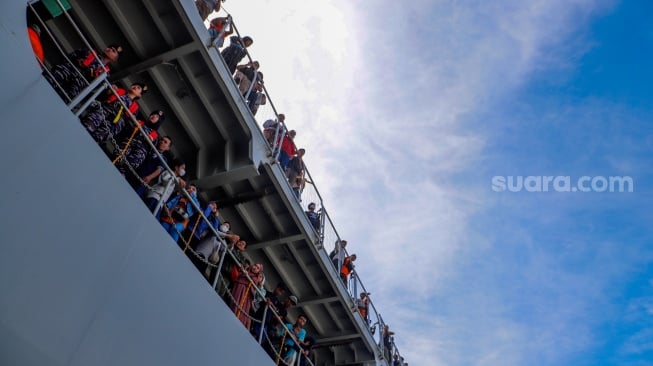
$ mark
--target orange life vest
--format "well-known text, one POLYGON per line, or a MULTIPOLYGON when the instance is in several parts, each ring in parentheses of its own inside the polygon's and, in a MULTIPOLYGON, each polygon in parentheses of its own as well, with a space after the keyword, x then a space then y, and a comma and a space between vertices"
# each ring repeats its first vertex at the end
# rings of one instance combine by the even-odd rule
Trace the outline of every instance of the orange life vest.
POLYGON ((36 57, 40 62, 42 65, 45 59, 44 55, 44 51, 41 43, 39 34, 33 29, 30 27, 28 27, 28 33, 31 45, 34 53, 36 57))

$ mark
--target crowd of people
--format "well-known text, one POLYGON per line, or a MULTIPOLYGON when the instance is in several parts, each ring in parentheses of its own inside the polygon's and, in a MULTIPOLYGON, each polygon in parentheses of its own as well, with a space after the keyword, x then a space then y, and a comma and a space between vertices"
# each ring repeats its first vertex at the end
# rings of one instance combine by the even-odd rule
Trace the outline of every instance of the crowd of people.
MULTIPOLYGON (((197 185, 187 181, 185 162, 172 154, 173 138, 158 133, 167 118, 163 108, 144 113, 137 103, 150 87, 141 82, 135 82, 125 88, 111 83, 104 94, 91 103, 79 116, 80 123, 103 150, 165 230, 224 299, 236 316, 278 364, 281 359, 288 365, 304 365, 314 357, 315 337, 308 334, 305 328, 309 318, 301 313, 293 322, 288 317, 288 310, 298 304, 298 299, 282 281, 271 290, 267 290, 263 263, 250 263, 245 254, 248 243, 231 229, 231 224, 220 215, 218 201, 201 202, 197 185)), ((112 64, 118 61, 124 48, 117 44, 108 46, 100 51, 82 48, 68 54, 68 60, 48 68, 44 67, 44 76, 67 104, 77 97, 94 79, 110 74, 112 64)), ((240 62, 248 55, 246 50, 253 42, 251 37, 231 36, 229 45, 222 50, 221 55, 252 114, 267 100, 263 86, 263 75, 258 61, 240 62)), ((277 160, 297 199, 301 201, 301 191, 305 182, 304 149, 295 146, 296 131, 285 129, 285 114, 278 114, 276 119, 268 119, 263 124, 263 133, 272 150, 277 152, 277 160)), ((346 255, 346 240, 338 240, 330 257, 345 286, 354 270, 355 254, 346 255)), ((227 36, 234 32, 231 17, 217 17, 210 21, 209 31, 212 46, 222 47, 227 36)), ((316 203, 309 203, 306 215, 313 229, 318 232, 324 228, 322 210, 316 210, 316 203)), ((356 310, 369 325, 370 293, 364 292, 355 300, 356 310)), ((203 20, 220 8, 220 1, 195 0, 203 20)), ((383 339, 389 361, 393 342, 385 342, 389 329, 385 326, 383 339)), ((395 360, 400 359, 395 351, 395 360)))

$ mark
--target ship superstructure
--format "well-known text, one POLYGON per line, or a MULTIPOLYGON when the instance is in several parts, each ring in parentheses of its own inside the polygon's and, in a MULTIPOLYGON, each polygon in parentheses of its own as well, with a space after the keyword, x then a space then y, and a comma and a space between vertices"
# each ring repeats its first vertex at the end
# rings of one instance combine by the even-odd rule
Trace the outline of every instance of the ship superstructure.
MULTIPOLYGON (((315 365, 388 365, 393 363, 384 352, 382 334, 383 320, 372 303, 368 322, 356 311, 355 298, 367 290, 355 273, 345 286, 329 257, 339 236, 325 209, 321 213, 321 225, 317 231, 304 213, 309 201, 324 207, 313 177, 303 190, 301 201, 297 199, 276 159, 278 152, 267 143, 259 126, 265 119, 278 117, 272 101, 254 117, 211 40, 193 2, 172 0, 106 1, 50 1, 67 10, 60 16, 47 15, 44 3, 4 2, 3 7, 1 41, 8 51, 2 62, 4 90, 0 98, 3 126, 1 159, 3 168, 0 201, 5 211, 0 304, 0 364, 13 365, 177 365, 212 363, 228 365, 274 365, 217 294, 165 232, 77 120, 103 88, 101 79, 73 101, 64 103, 43 76, 27 41, 25 18, 42 22, 42 37, 53 37, 65 53, 82 46, 118 43, 126 48, 107 81, 128 85, 139 80, 151 86, 147 96, 138 102, 142 111, 166 110, 167 121, 161 132, 173 138, 175 155, 184 160, 205 200, 219 200, 221 216, 226 217, 241 237, 248 239, 247 258, 265 267, 266 288, 283 281, 299 300, 298 306, 290 310, 289 319, 305 313, 309 320, 306 330, 317 340, 315 365)), ((44 41, 46 57, 61 51, 44 41)))

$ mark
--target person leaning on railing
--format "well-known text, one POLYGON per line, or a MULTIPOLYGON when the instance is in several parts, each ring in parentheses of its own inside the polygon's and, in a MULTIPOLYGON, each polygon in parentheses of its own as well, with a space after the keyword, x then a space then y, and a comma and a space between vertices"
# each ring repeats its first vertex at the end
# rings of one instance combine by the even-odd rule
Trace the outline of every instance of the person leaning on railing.
POLYGON ((237 36, 231 36, 230 39, 230 45, 221 51, 221 55, 227 66, 231 74, 233 75, 239 62, 245 57, 246 53, 245 49, 253 44, 253 40, 251 37, 247 36, 240 38, 237 36))
POLYGON ((277 128, 279 128, 277 139, 279 139, 281 135, 284 131, 285 114, 278 114, 278 119, 269 119, 264 122, 262 126, 263 128, 263 133, 266 140, 271 147, 275 148, 279 144, 274 142, 275 136, 277 133, 277 128))
POLYGON ((306 214, 309 221, 315 230, 319 232, 320 228, 320 213, 316 212, 316 205, 314 202, 310 202, 308 206, 308 211, 305 211, 305 215, 306 214))
POLYGON ((153 144, 156 146, 159 137, 158 130, 165 120, 165 115, 163 111, 159 110, 152 111, 145 121, 139 121, 139 125, 134 127, 131 136, 120 139, 119 143, 119 148, 114 153, 114 161, 120 172, 125 175, 130 171, 130 167, 135 170, 139 168, 148 155, 150 147, 143 136, 138 130, 142 129, 153 144))
POLYGON ((296 136, 296 130, 290 130, 281 140, 281 146, 278 159, 281 167, 284 172, 285 172, 287 168, 291 158, 296 154, 296 147, 294 143, 294 139, 296 136))
POLYGON ((352 255, 345 257, 342 266, 340 270, 340 276, 342 280, 345 287, 346 289, 348 286, 348 278, 350 274, 354 269, 355 266, 353 262, 356 260, 356 254, 352 254, 352 255))
POLYGON ((346 257, 345 249, 347 245, 347 240, 336 240, 334 248, 330 253, 329 256, 335 268, 339 271, 340 267, 340 264, 344 262, 344 258, 346 257))
POLYGON ((201 240, 210 233, 209 225, 216 231, 220 232, 220 222, 217 202, 211 200, 203 211, 203 216, 207 219, 209 223, 199 217, 191 219, 192 223, 198 220, 196 227, 187 229, 191 231, 192 235, 189 234, 190 239, 189 244, 192 249, 195 249, 201 240))
POLYGON ((355 301, 358 311, 361 316, 368 324, 370 323, 369 316, 369 307, 370 301, 369 297, 370 293, 368 292, 361 292, 359 298, 355 301))
POLYGON ((308 336, 305 339, 301 348, 302 348, 303 357, 301 357, 300 366, 309 366, 309 361, 314 365, 316 361, 314 352, 313 351, 313 347, 315 346, 316 340, 314 337, 308 336))
POLYGON ((232 283, 236 281, 239 275, 239 269, 238 267, 239 263, 245 263, 244 252, 247 244, 245 240, 240 239, 234 244, 230 244, 228 247, 233 255, 226 254, 224 260, 220 275, 223 281, 219 281, 218 291, 221 295, 224 294, 227 289, 230 288, 232 283))
POLYGON ((128 182, 140 197, 145 201, 145 195, 148 185, 156 179, 165 169, 165 164, 168 160, 167 155, 172 145, 172 139, 168 136, 163 136, 158 141, 156 145, 158 154, 151 150, 149 150, 145 159, 137 169, 133 172, 130 170, 126 177, 128 182), (159 158, 159 153, 163 159, 159 158))
POLYGON ((297 155, 293 157, 290 161, 286 170, 286 173, 288 180, 297 199, 301 200, 300 194, 302 185, 302 178, 304 170, 303 156, 305 155, 305 149, 301 148, 297 150, 297 155))
POLYGON ((256 292, 256 287, 261 286, 264 279, 263 268, 263 264, 257 263, 251 266, 245 265, 234 282, 231 291, 231 296, 232 298, 229 305, 232 310, 247 329, 250 330, 250 322, 249 313, 252 302, 254 300, 256 292), (252 282, 249 281, 251 277, 252 282))
POLYGON ((45 76, 51 83, 57 92, 61 94, 62 98, 71 100, 77 96, 92 80, 104 73, 110 73, 110 64, 115 63, 118 59, 123 50, 121 46, 117 45, 110 45, 105 48, 103 52, 95 52, 100 58, 96 58, 93 52, 87 48, 78 49, 70 53, 68 57, 73 64, 66 62, 55 65, 50 71, 54 80, 50 80, 49 76, 45 76), (57 84, 61 86, 61 90, 57 86, 57 84))
POLYGON ((93 105, 79 118, 82 124, 96 141, 100 144, 107 142, 111 137, 115 137, 121 132, 125 125, 126 116, 128 119, 128 113, 135 115, 138 111, 139 107, 136 101, 149 89, 144 83, 132 83, 127 91, 114 85, 111 87, 120 97, 118 98, 111 92, 105 101, 93 105))
POLYGON ((247 99, 250 110, 252 115, 256 115, 259 107, 266 104, 267 98, 263 91, 263 75, 261 72, 257 72, 258 77, 253 87, 252 87, 247 99))
MULTIPOLYGON (((161 224, 175 242, 179 242, 181 234, 187 226, 189 221, 189 218, 195 214, 195 208, 187 196, 178 191, 176 195, 172 196, 163 207, 160 217, 161 224)), ((192 200, 196 206, 201 206, 197 195, 197 187, 193 184, 189 184, 187 191, 192 200)), ((182 247, 185 247, 185 243, 181 243, 182 247)))
POLYGON ((296 360, 297 352, 301 351, 301 347, 306 336, 306 331, 304 328, 307 322, 307 317, 301 313, 294 324, 286 323, 282 333, 282 335, 289 331, 295 335, 300 344, 298 344, 289 336, 285 336, 284 345, 281 351, 281 356, 287 364, 292 365, 296 360))
POLYGON ((233 28, 229 22, 229 17, 218 17, 211 20, 208 30, 211 37, 211 44, 221 48, 224 44, 224 40, 234 32, 233 28))
POLYGON ((147 205, 151 212, 158 218, 159 216, 159 211, 161 204, 166 202, 174 190, 176 185, 182 188, 185 188, 185 182, 182 178, 185 174, 185 164, 183 161, 176 159, 172 164, 173 174, 166 170, 161 173, 158 177, 156 183, 148 188, 146 195, 147 200, 146 201, 147 205))
POLYGON ((236 71, 234 76, 234 80, 238 86, 241 94, 245 96, 249 89, 260 66, 259 61, 253 61, 246 64, 236 66, 236 71))
MULTIPOLYGON (((222 245, 223 240, 227 242, 229 247, 232 247, 240 241, 240 236, 230 232, 230 224, 227 220, 223 223, 217 222, 220 227, 215 228, 217 236, 210 232, 207 227, 204 231, 208 234, 201 236, 204 238, 196 245, 191 244, 190 250, 187 250, 187 254, 202 274, 208 279, 210 283, 214 283, 214 278, 217 274, 213 267, 209 267, 208 262, 214 265, 219 262, 221 254, 226 250, 222 245)), ((217 219, 217 206, 214 201, 209 204, 210 209, 215 208, 215 214, 205 215, 212 223, 212 226, 216 224, 215 219, 217 219)), ((230 266, 233 262, 230 255, 226 254, 225 259, 224 266, 230 266)), ((221 294, 225 289, 220 282, 219 291, 221 294)), ((241 252, 239 250, 236 255, 239 259, 243 259, 241 252)), ((247 243, 239 244, 244 248, 247 243)))
POLYGON ((383 329, 382 338, 383 338, 384 352, 384 358, 389 361, 390 359, 392 348, 393 338, 394 332, 390 331, 389 327, 390 326, 386 324, 383 329))

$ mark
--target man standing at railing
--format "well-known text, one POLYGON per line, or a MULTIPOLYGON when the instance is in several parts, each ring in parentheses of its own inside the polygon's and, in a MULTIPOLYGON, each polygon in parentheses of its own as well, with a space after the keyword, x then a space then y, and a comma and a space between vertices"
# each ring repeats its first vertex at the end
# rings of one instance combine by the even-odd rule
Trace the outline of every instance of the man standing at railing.
POLYGON ((265 105, 267 98, 263 91, 263 86, 262 73, 258 72, 259 79, 255 82, 247 98, 248 104, 252 115, 256 115, 257 112, 260 105, 265 105))
POLYGON ((255 77, 260 67, 259 61, 255 61, 245 64, 236 66, 236 72, 234 76, 234 79, 238 85, 240 93, 244 96, 246 96, 255 77))
POLYGON ((277 147, 278 144, 274 141, 276 135, 277 140, 285 130, 285 126, 282 124, 285 120, 285 115, 281 113, 278 116, 278 120, 268 119, 263 124, 263 133, 265 138, 273 149, 277 147))
POLYGON ((248 36, 242 37, 242 39, 237 36, 231 36, 230 39, 230 45, 221 52, 221 55, 227 66, 231 74, 233 75, 239 62, 245 57, 246 53, 245 49, 253 44, 253 39, 248 36))
POLYGON ((301 149, 297 150, 297 155, 292 158, 288 165, 287 171, 287 177, 295 194, 296 198, 301 200, 300 197, 300 191, 302 183, 302 178, 304 170, 303 156, 305 155, 305 149, 301 149))
POLYGON ((164 163, 167 163, 167 159, 166 154, 172 145, 172 139, 168 136, 162 136, 157 143, 157 150, 163 159, 163 162, 154 151, 148 151, 148 155, 140 166, 134 172, 130 172, 127 179, 130 184, 139 196, 143 197, 147 189, 146 185, 153 181, 165 170, 164 163))
POLYGON ((301 347, 306 336, 306 331, 304 328, 307 322, 307 317, 304 315, 299 315, 294 325, 289 323, 286 324, 282 336, 286 331, 291 331, 295 336, 299 342, 299 344, 295 343, 295 342, 291 337, 286 335, 284 345, 284 349, 285 353, 283 356, 285 361, 288 365, 292 365, 296 361, 297 351, 301 351, 301 347))
POLYGON ((333 250, 329 255, 330 258, 336 269, 339 270, 341 265, 344 261, 345 255, 345 249, 347 245, 347 240, 338 240, 335 242, 335 246, 333 250))

